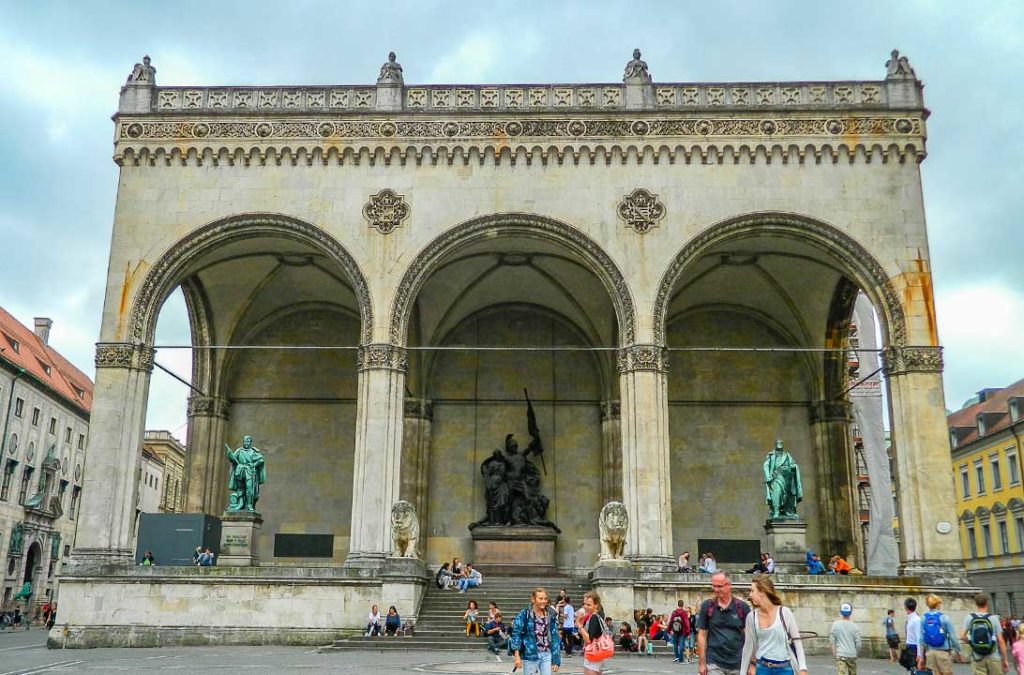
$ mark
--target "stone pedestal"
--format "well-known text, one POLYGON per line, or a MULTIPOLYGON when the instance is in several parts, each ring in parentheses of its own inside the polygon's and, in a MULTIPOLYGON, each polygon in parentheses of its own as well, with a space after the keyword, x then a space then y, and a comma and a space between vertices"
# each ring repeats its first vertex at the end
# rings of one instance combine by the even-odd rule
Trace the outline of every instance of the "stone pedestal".
POLYGON ((555 541, 558 535, 553 528, 536 526, 513 526, 505 527, 481 526, 474 528, 471 532, 474 544, 473 565, 483 573, 512 574, 556 574, 555 557, 555 541))
POLYGON ((221 521, 221 536, 220 549, 216 563, 221 566, 259 566, 259 558, 257 541, 263 520, 258 512, 224 512, 221 521))
POLYGON ((806 523, 800 520, 770 520, 765 522, 766 550, 771 553, 775 561, 777 574, 806 574, 806 523))

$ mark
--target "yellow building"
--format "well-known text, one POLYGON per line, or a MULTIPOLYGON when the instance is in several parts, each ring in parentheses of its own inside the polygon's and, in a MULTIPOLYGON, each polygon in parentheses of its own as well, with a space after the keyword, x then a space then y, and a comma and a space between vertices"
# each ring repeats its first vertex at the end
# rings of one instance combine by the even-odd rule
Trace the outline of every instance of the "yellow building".
POLYGON ((1024 489, 1021 472, 1021 435, 1024 431, 1024 379, 1002 389, 985 389, 967 405, 947 417, 952 451, 952 464, 959 517, 959 531, 969 578, 993 597, 995 612, 1019 616, 1024 610, 1024 489))
POLYGON ((159 512, 171 512, 178 513, 183 512, 183 492, 182 488, 185 459, 185 449, 183 444, 168 431, 152 431, 146 430, 144 436, 143 447, 163 462, 163 477, 158 508, 159 512))

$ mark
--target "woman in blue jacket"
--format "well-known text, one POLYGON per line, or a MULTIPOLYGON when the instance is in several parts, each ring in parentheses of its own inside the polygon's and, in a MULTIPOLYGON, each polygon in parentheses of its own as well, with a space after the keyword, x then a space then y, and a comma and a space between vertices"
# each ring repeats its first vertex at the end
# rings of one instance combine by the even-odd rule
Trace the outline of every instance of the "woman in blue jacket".
POLYGON ((510 648, 513 652, 516 669, 524 668, 524 675, 548 675, 559 670, 561 647, 559 637, 559 629, 556 612, 548 606, 547 592, 542 588, 535 588, 531 594, 531 606, 520 611, 513 620, 510 638, 510 648))

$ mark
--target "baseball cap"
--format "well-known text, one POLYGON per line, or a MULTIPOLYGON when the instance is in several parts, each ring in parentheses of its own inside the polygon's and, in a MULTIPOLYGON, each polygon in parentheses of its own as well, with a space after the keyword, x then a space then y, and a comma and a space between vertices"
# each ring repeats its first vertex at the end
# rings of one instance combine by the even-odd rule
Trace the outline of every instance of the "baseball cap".
POLYGON ((851 616, 853 609, 850 603, 842 603, 840 607, 840 614, 843 616, 851 616))

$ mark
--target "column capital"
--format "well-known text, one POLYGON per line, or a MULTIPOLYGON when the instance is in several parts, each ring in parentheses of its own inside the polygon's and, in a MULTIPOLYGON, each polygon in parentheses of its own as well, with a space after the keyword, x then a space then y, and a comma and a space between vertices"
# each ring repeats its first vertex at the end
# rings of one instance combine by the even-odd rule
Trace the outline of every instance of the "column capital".
POLYGON ((654 344, 635 344, 619 349, 618 354, 618 369, 621 374, 638 371, 653 371, 661 373, 667 373, 668 367, 667 348, 654 344))
POLYGON ((941 373, 944 367, 942 347, 924 346, 908 346, 904 347, 887 347, 882 351, 883 371, 886 376, 899 375, 912 372, 927 373, 941 373))
POLYGON ((407 350, 402 347, 388 343, 371 343, 360 346, 357 355, 357 370, 361 371, 370 370, 394 370, 406 373, 408 366, 407 350))
POLYGON ((600 420, 616 420, 621 418, 621 405, 620 400, 615 400, 610 400, 602 401, 600 405, 600 420))
POLYGON ((101 342, 96 344, 95 363, 96 368, 124 368, 152 372, 156 351, 153 347, 143 344, 136 344, 121 342, 101 342))
POLYGON ((191 418, 199 416, 210 417, 216 417, 224 419, 229 419, 230 403, 226 398, 219 397, 196 395, 191 395, 188 400, 188 407, 187 416, 191 418))
POLYGON ((818 401, 810 404, 810 419, 811 423, 826 422, 844 422, 852 420, 852 412, 850 404, 846 401, 839 401, 830 400, 826 401, 818 401))
POLYGON ((411 418, 431 420, 433 416, 433 401, 429 399, 423 399, 408 397, 404 399, 404 417, 411 418))

